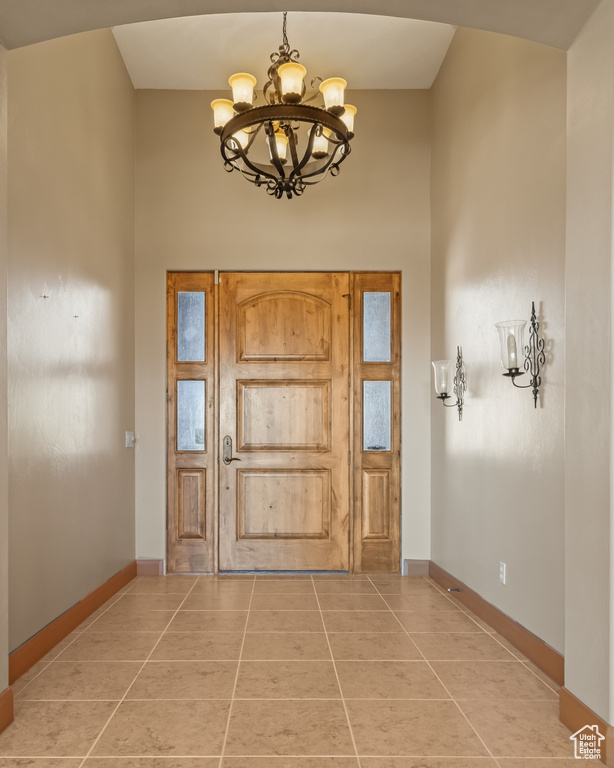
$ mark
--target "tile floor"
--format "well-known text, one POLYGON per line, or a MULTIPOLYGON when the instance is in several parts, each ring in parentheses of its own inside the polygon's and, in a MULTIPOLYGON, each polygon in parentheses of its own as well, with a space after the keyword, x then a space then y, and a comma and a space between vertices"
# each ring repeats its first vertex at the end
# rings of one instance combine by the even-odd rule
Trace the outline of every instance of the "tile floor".
POLYGON ((257 576, 177 576, 136 578, 15 683, 16 720, 0 737, 0 768, 327 768, 570 768, 576 764, 568 730, 558 722, 558 687, 515 649, 428 578, 391 576, 257 576))

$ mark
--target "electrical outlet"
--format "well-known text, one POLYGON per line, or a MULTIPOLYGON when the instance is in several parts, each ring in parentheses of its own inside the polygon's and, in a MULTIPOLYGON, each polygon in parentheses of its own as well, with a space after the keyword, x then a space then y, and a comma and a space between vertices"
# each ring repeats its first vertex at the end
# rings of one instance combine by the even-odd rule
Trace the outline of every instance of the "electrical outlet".
POLYGON ((504 585, 506 585, 506 563, 502 562, 500 562, 499 573, 499 578, 500 582, 504 585))

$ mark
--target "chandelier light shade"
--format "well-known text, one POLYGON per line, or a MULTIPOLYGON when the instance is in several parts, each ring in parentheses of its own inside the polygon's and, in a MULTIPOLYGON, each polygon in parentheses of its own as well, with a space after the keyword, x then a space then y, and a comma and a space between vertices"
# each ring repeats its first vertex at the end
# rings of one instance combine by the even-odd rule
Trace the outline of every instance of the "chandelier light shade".
POLYGON ((300 196, 308 186, 316 184, 328 175, 338 176, 341 163, 350 152, 350 140, 354 137, 355 106, 344 104, 345 80, 334 77, 321 82, 317 91, 316 84, 321 78, 315 78, 310 84, 315 93, 307 99, 306 68, 298 62, 299 52, 290 48, 287 36, 287 13, 283 13, 283 41, 278 52, 271 54, 271 63, 261 97, 264 103, 259 105, 255 78, 247 73, 236 73, 229 78, 233 99, 216 99, 211 104, 214 115, 214 132, 220 136, 221 150, 225 171, 237 170, 258 187, 264 187, 268 194, 276 198, 300 196), (321 93, 325 105, 319 106, 310 104, 321 93))

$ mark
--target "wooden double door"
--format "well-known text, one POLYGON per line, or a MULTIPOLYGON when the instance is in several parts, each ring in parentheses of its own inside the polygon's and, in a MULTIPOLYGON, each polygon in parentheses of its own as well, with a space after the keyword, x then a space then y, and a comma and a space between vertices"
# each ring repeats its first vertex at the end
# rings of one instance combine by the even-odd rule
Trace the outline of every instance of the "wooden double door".
MULTIPOLYGON (((388 541, 398 557, 398 526, 390 521, 399 507, 392 464, 399 463, 392 437, 394 419, 390 403, 390 445, 367 450, 375 459, 375 484, 363 499, 364 473, 360 465, 360 492, 352 493, 356 462, 352 462, 355 388, 353 382, 352 274, 348 273, 220 273, 217 286, 213 273, 171 273, 168 277, 168 572, 267 571, 346 571, 356 569, 355 508, 370 507, 376 542, 388 541), (382 468, 387 482, 387 501, 381 495, 382 468)), ((380 558, 377 570, 397 570, 383 566, 380 558)), ((358 547, 359 562, 365 547, 358 547)))

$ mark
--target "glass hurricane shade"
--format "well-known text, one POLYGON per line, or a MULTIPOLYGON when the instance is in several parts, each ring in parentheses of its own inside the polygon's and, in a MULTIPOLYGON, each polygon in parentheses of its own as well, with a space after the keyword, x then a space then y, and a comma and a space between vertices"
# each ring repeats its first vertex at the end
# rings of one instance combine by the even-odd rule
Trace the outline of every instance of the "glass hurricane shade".
POLYGON ((247 73, 235 73, 228 80, 233 92, 233 103, 234 108, 237 112, 241 112, 252 107, 254 90, 257 81, 255 77, 247 73))
POLYGON ((523 366, 525 357, 524 340, 524 331, 527 321, 517 320, 496 323, 496 327, 498 331, 501 351, 501 361, 504 368, 508 370, 521 368, 523 366))
POLYGON ((300 103, 303 93, 303 80, 307 71, 304 66, 296 62, 287 62, 278 67, 278 73, 281 83, 282 102, 287 103, 300 103))
POLYGON ((217 99, 211 102, 211 107, 214 113, 214 130, 216 133, 220 133, 225 124, 234 116, 234 109, 233 102, 227 99, 217 99))
POLYGON ((453 361, 449 360, 441 360, 437 361, 433 361, 432 364, 434 371, 434 381, 435 389, 438 395, 446 394, 447 396, 453 389, 453 383, 455 367, 453 361))
POLYGON ((325 104, 325 108, 332 113, 339 116, 343 114, 344 110, 344 92, 347 85, 346 81, 341 78, 330 78, 325 80, 320 84, 319 89, 323 96, 325 104))

